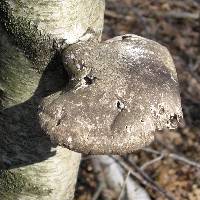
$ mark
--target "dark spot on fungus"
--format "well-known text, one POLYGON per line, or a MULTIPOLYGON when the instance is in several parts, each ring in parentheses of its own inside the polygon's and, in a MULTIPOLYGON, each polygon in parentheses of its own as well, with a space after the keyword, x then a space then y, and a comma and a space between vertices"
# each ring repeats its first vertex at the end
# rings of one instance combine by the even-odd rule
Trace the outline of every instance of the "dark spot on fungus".
POLYGON ((97 78, 92 76, 86 76, 84 77, 85 83, 86 85, 90 85, 94 83, 97 78))
POLYGON ((162 115, 166 112, 165 111, 164 107, 161 107, 159 111, 159 114, 162 115))
POLYGON ((120 111, 124 109, 125 107, 124 103, 119 100, 117 102, 117 107, 120 111))
POLYGON ((61 122, 61 120, 60 118, 57 122, 56 126, 59 126, 61 122))
POLYGON ((170 116, 170 125, 173 127, 177 127, 178 123, 178 117, 175 113, 173 116, 170 116))
POLYGON ((128 39, 132 37, 131 35, 124 35, 123 37, 122 35, 122 40, 128 39))

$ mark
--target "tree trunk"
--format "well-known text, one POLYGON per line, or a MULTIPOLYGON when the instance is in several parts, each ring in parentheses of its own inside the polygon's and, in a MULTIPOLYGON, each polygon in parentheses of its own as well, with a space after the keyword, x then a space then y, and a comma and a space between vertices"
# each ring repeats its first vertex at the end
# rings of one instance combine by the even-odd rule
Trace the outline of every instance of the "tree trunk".
POLYGON ((61 90, 67 83, 67 74, 64 69, 60 60, 60 48, 69 44, 75 43, 89 30, 95 31, 97 37, 100 37, 103 25, 104 4, 104 0, 25 0, 1 0, 0 5, 0 113, 0 199, 4 200, 11 199, 30 200, 28 199, 53 200, 57 200, 72 199, 81 155, 63 148, 54 146, 48 137, 43 134, 38 121, 38 106, 43 97, 61 90))

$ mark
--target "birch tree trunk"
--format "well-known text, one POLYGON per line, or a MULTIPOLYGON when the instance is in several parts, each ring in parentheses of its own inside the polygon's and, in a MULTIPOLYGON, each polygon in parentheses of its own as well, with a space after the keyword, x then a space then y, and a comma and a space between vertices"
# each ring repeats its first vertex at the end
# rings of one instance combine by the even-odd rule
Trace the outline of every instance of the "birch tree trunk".
POLYGON ((39 104, 43 97, 49 95, 58 91, 65 87, 67 82, 67 74, 63 68, 59 55, 61 46, 77 42, 88 30, 93 30, 100 38, 103 25, 104 6, 104 0, 1 0, 0 5, 0 107, 0 199, 5 200, 32 200, 36 199, 41 200, 69 200, 73 198, 75 184, 81 155, 60 147, 53 146, 48 137, 43 134, 39 126, 37 114, 39 104))

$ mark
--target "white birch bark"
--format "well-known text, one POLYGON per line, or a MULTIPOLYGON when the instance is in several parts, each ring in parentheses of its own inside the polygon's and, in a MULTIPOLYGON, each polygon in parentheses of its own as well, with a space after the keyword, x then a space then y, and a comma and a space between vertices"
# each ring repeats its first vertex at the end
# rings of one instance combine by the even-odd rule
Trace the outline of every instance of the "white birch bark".
POLYGON ((37 108, 43 96, 59 91, 65 85, 67 80, 62 67, 55 56, 60 46, 64 43, 68 44, 76 42, 81 37, 90 29, 96 32, 97 37, 100 37, 103 25, 104 5, 104 0, 1 0, 0 5, 0 110, 0 186, 0 199, 7 200, 33 200, 37 199, 46 200, 69 200, 73 198, 74 191, 80 159, 81 155, 60 147, 54 147, 46 136, 44 136, 39 126, 37 119, 37 108))

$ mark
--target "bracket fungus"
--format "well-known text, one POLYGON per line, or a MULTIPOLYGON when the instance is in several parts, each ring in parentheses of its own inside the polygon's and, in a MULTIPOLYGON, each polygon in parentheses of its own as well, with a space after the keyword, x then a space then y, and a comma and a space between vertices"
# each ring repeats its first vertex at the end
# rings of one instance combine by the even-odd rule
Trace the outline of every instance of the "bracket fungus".
POLYGON ((87 154, 123 154, 132 152, 145 146, 151 143, 154 138, 155 131, 167 128, 172 129, 176 128, 182 117, 182 112, 176 70, 172 59, 167 49, 161 45, 151 40, 131 34, 127 34, 100 43, 92 39, 85 41, 80 41, 70 46, 63 51, 63 62, 71 77, 69 89, 45 98, 41 106, 39 114, 41 125, 44 131, 48 134, 55 143, 63 146, 75 151, 87 154))

